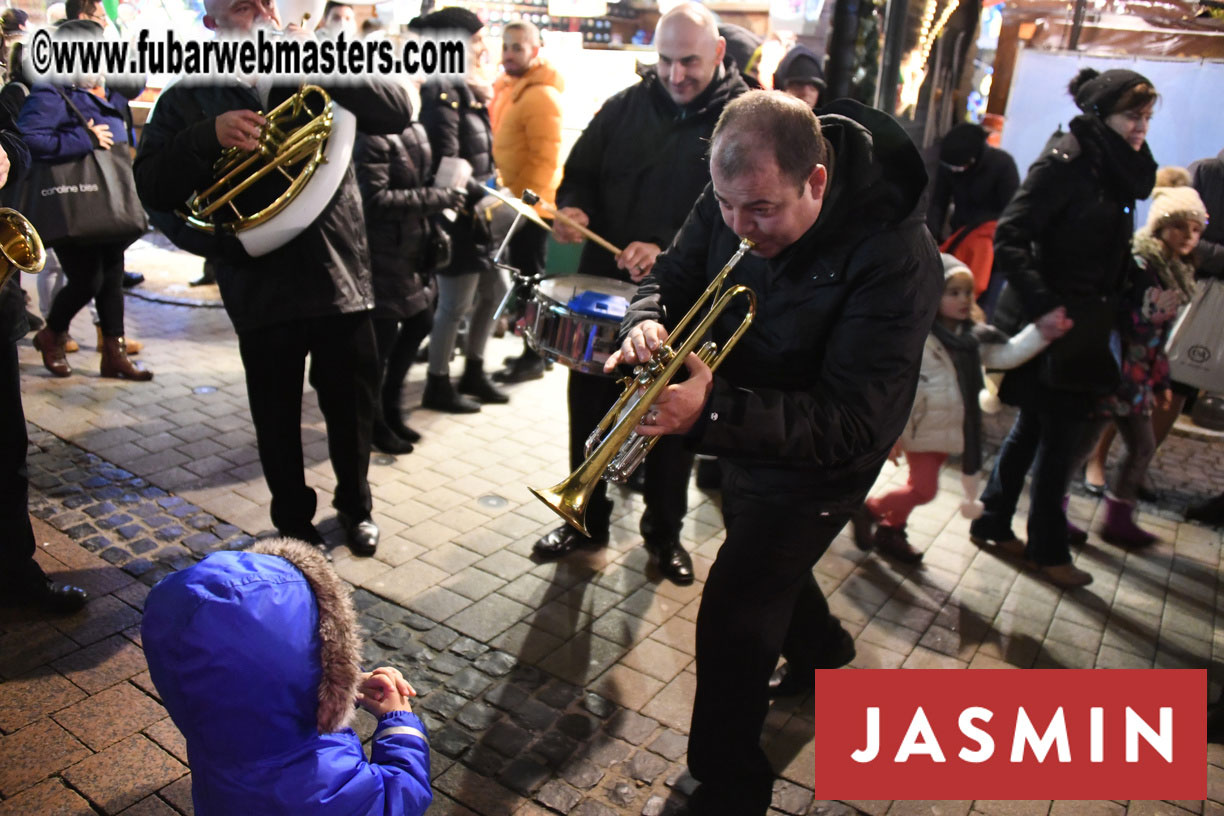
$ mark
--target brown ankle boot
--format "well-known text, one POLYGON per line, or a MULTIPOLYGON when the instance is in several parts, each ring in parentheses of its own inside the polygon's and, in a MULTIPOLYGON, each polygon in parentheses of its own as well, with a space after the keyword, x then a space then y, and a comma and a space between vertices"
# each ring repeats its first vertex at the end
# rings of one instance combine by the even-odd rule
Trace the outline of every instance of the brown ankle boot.
MULTIPOLYGON (((124 340, 126 353, 130 357, 138 355, 143 348, 143 344, 139 341, 124 336, 124 340)), ((97 347, 100 351, 104 344, 104 336, 100 324, 95 324, 97 335, 97 347)), ((67 349, 71 351, 74 349, 67 349)))
POLYGON ((153 379, 153 373, 133 363, 127 356, 124 339, 120 337, 104 337, 102 349, 101 376, 140 381, 147 381, 153 379))
POLYGON ((41 352, 44 365, 55 377, 67 377, 72 374, 72 370, 66 359, 64 345, 67 333, 59 333, 45 327, 34 335, 33 342, 34 347, 41 352))

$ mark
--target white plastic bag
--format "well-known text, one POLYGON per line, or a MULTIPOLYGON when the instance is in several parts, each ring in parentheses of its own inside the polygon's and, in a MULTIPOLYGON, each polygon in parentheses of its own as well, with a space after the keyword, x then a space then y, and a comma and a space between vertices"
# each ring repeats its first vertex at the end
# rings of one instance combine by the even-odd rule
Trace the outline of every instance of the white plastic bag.
POLYGON ((1224 392, 1224 284, 1214 278, 1199 282, 1199 288, 1193 300, 1176 322, 1166 345, 1172 379, 1203 390, 1216 393, 1224 392))

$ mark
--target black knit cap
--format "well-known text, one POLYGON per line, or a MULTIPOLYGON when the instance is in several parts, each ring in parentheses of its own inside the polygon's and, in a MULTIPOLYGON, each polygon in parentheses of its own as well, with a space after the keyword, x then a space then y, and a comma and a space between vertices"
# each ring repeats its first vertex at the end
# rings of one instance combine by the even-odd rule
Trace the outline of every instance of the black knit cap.
POLYGON ((939 151, 940 160, 954 167, 963 167, 971 164, 980 158, 987 142, 987 132, 983 127, 972 123, 960 123, 949 130, 942 140, 939 151))
POLYGON ((1068 89, 1074 99, 1076 104, 1083 112, 1103 118, 1115 112, 1114 108, 1125 93, 1133 87, 1143 84, 1153 86, 1149 79, 1134 71, 1123 69, 1113 69, 1100 73, 1090 68, 1084 68, 1069 84, 1068 89))
POLYGON ((483 28, 484 24, 475 13, 465 8, 453 6, 435 11, 421 17, 414 18, 408 25, 409 29, 416 31, 432 31, 461 30, 473 35, 483 28))

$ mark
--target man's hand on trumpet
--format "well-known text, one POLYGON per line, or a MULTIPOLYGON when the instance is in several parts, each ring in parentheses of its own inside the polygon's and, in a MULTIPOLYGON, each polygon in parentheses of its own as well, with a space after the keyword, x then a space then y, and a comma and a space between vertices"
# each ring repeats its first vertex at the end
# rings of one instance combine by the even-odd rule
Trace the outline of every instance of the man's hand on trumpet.
POLYGON ((660 247, 652 243, 635 241, 627 245, 616 258, 618 268, 627 270, 633 283, 640 282, 651 272, 657 256, 662 252, 660 247))
MULTIPOLYGON (((561 218, 556 218, 553 227, 553 233, 556 240, 561 243, 579 243, 584 240, 584 236, 561 218)), ((575 207, 565 207, 560 209, 558 213, 583 226, 589 226, 589 218, 583 210, 575 207)))
MULTIPOLYGON (((667 386, 635 430, 643 436, 687 433, 696 423, 712 389, 712 371, 695 353, 690 353, 685 362, 689 376, 684 382, 667 386)), ((656 321, 643 321, 632 329, 619 350, 610 355, 603 368, 606 374, 623 364, 634 365, 648 361, 652 355, 669 337, 666 328, 656 321)))

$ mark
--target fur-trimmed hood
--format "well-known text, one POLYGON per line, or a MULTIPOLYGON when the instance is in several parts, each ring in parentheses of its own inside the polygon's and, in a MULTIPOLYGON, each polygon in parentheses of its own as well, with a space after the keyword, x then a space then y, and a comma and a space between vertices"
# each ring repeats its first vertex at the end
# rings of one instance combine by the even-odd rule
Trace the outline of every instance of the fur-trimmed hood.
POLYGON ((361 635, 348 591, 320 552, 298 541, 275 539, 259 543, 249 552, 216 552, 196 565, 169 576, 149 592, 142 627, 142 639, 152 677, 166 707, 187 740, 194 765, 198 751, 213 765, 259 761, 295 750, 316 737, 345 728, 351 714, 360 671, 361 635))

